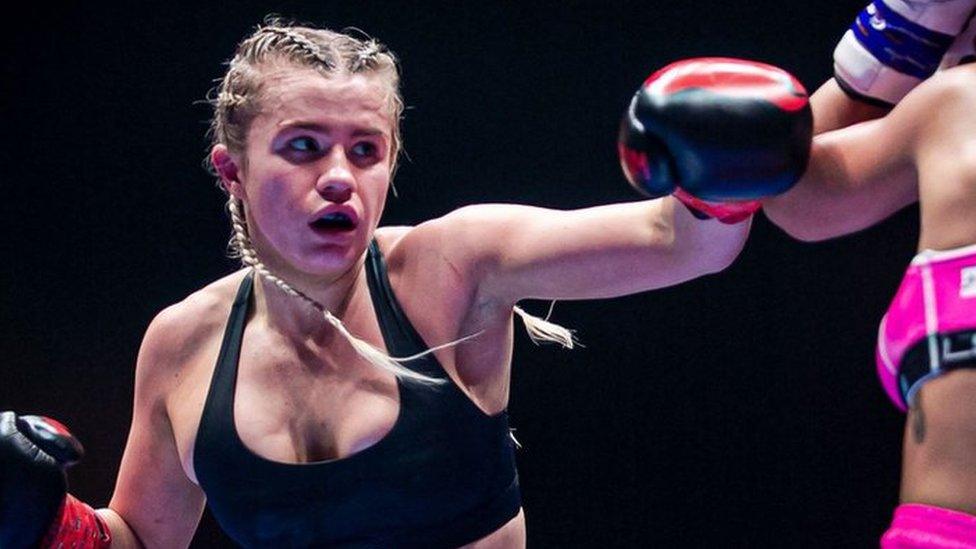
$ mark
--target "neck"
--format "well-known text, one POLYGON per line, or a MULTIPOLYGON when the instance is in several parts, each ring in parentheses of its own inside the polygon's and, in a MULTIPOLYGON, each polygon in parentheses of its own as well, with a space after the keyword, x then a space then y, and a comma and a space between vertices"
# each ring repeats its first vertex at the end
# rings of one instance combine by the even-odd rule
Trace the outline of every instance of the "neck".
MULTIPOLYGON (((323 312, 303 298, 288 294, 267 278, 256 272, 255 281, 255 315, 277 331, 290 338, 302 340, 325 337, 333 332, 333 327, 323 318, 323 312)), ((366 290, 363 264, 365 255, 347 270, 334 279, 327 280, 297 275, 286 275, 281 277, 289 286, 315 301, 323 308, 343 320, 355 315, 363 300, 355 298, 366 290)), ((270 271, 276 276, 280 276, 274 269, 270 271)))

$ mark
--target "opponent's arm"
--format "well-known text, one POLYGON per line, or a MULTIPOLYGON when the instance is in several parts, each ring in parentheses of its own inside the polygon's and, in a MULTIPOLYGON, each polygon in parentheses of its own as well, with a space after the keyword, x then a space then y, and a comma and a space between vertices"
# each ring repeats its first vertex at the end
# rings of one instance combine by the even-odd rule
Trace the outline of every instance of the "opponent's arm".
POLYGON ((67 546, 94 549, 107 549, 111 541, 111 531, 90 506, 67 493, 66 469, 81 459, 83 455, 81 444, 73 437, 65 426, 49 418, 34 415, 20 416, 11 411, 5 411, 0 414, 0 547, 12 549, 41 548, 67 546))
POLYGON ((810 102, 814 120, 813 133, 816 135, 850 126, 858 123, 883 117, 890 111, 890 107, 862 101, 852 97, 842 89, 835 78, 831 78, 817 89, 811 96, 810 102))
POLYGON ((945 69, 960 62, 968 48, 966 33, 960 34, 976 4, 973 0, 955 0, 906 2, 902 0, 875 0, 859 14, 834 51, 835 75, 812 95, 815 140, 808 174, 791 192, 765 201, 764 207, 769 218, 793 236, 805 240, 821 240, 857 231, 878 222, 915 200, 915 179, 905 170, 905 113, 898 114, 899 122, 880 122, 840 130, 856 123, 880 118, 940 67, 945 69))
POLYGON ((936 74, 913 91, 885 117, 815 137, 808 171, 794 188, 785 194, 764 200, 764 210, 768 218, 796 238, 810 241, 827 239, 855 232, 871 226, 918 199, 917 161, 920 143, 927 142, 921 137, 939 123, 946 105, 966 100, 959 96, 968 94, 967 83, 972 86, 972 67, 964 66, 936 74))
POLYGON ((840 129, 857 123, 882 117, 916 86, 929 77, 940 67, 944 69, 959 64, 967 49, 967 37, 960 34, 976 4, 975 0, 876 0, 866 6, 855 19, 834 50, 834 76, 820 87, 810 98, 814 114, 814 134, 840 129))
POLYGON ((858 15, 843 36, 834 52, 834 83, 848 95, 859 102, 890 108, 898 103, 913 89, 936 72, 940 67, 944 69, 959 63, 965 50, 971 51, 972 45, 961 34, 976 8, 976 0, 873 0, 858 15))

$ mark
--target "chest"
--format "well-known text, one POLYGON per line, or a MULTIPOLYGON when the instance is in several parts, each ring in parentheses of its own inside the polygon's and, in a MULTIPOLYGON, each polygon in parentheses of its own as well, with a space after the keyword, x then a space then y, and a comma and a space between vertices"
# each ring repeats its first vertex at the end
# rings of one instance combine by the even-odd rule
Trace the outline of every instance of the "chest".
POLYGON ((234 423, 238 437, 254 453, 268 460, 291 463, 341 459, 375 444, 391 430, 399 415, 400 400, 397 382, 393 375, 379 370, 356 355, 344 340, 333 341, 329 351, 287 344, 270 335, 260 332, 247 335, 243 341, 233 408, 234 423))
MULTIPOLYGON (((398 385, 395 378, 362 361, 344 341, 341 346, 346 350, 329 351, 285 341, 255 323, 247 327, 240 343, 240 357, 237 363, 232 409, 233 433, 246 448, 261 458, 286 463, 298 463, 343 458, 372 445, 384 437, 396 423, 400 408, 398 385)), ((193 360, 185 364, 180 377, 167 396, 167 409, 181 463, 188 478, 197 483, 193 457, 202 415, 212 383, 222 338, 217 336, 200 347, 193 360)), ((377 326, 375 334, 366 337, 382 346, 382 337, 377 326)))
MULTIPOLYGON (((274 462, 297 463, 338 459, 352 455, 382 440, 396 424, 402 407, 396 379, 362 360, 344 340, 307 345, 281 339, 257 322, 248 322, 243 333, 233 398, 233 422, 235 435, 251 453, 274 462)), ((453 270, 435 262, 426 264, 422 278, 410 272, 393 274, 390 278, 404 313, 427 344, 433 346, 476 333, 480 335, 461 345, 435 352, 436 358, 457 387, 484 412, 492 415, 507 407, 512 321, 490 322, 470 302, 462 284, 453 279, 453 270)), ((216 334, 184 370, 185 376, 168 397, 169 413, 184 470, 194 483, 193 452, 200 421, 219 353, 222 334, 216 334)), ((383 336, 371 308, 364 308, 366 318, 345 318, 349 330, 376 346, 384 349, 383 336)))

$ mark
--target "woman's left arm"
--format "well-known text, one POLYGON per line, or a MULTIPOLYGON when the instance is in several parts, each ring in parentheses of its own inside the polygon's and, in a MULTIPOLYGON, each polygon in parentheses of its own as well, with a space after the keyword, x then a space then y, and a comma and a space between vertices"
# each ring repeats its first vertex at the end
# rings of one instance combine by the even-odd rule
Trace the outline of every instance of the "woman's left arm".
POLYGON ((419 232, 434 236, 444 258, 469 279, 478 295, 477 301, 512 304, 524 298, 554 299, 587 299, 615 297, 672 285, 727 268, 741 251, 749 231, 750 221, 729 225, 713 220, 699 220, 671 196, 658 199, 565 211, 518 205, 490 204, 465 207, 417 228, 419 232))

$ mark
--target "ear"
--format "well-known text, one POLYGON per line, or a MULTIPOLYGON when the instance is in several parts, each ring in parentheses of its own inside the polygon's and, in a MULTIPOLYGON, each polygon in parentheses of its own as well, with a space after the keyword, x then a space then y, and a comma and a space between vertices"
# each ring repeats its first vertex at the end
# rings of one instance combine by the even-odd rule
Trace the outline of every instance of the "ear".
POLYGON ((226 146, 222 144, 213 145, 210 155, 210 161, 221 181, 221 184, 230 195, 240 200, 245 200, 246 196, 241 179, 240 163, 228 150, 226 146))

